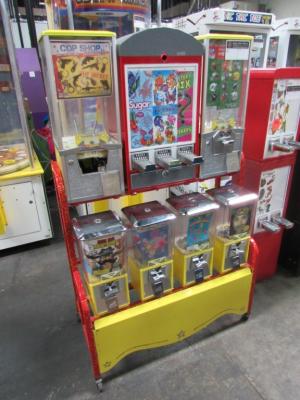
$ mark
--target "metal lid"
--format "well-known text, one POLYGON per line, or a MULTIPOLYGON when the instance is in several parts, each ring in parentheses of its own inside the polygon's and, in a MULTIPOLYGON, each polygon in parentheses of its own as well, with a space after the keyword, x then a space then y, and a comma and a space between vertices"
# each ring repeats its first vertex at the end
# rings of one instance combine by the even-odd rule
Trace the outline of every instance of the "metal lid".
POLYGON ((151 28, 130 34, 117 39, 117 43, 118 55, 123 57, 142 56, 156 56, 160 57, 164 54, 166 57, 175 56, 204 56, 205 52, 205 49, 201 42, 194 39, 194 37, 180 30, 166 27, 158 27, 156 28, 151 28))
POLYGON ((122 209, 123 212, 130 222, 134 228, 144 227, 176 219, 176 215, 167 208, 161 204, 157 201, 153 201, 137 205, 126 207, 122 209))
POLYGON ((204 195, 196 192, 195 193, 183 194, 183 195, 171 197, 166 200, 176 212, 182 215, 193 215, 197 214, 204 213, 218 209, 219 205, 215 202, 204 195))
POLYGON ((211 196, 214 200, 223 205, 228 206, 235 206, 241 204, 248 203, 252 203, 256 201, 258 197, 255 193, 248 191, 248 190, 234 184, 232 185, 214 189, 208 191, 207 194, 211 196))
POLYGON ((104 212, 89 215, 76 218, 73 218, 73 228, 77 239, 82 240, 87 240, 96 239, 103 236, 107 235, 111 235, 118 234, 123 232, 127 229, 120 219, 116 214, 109 210, 104 212))

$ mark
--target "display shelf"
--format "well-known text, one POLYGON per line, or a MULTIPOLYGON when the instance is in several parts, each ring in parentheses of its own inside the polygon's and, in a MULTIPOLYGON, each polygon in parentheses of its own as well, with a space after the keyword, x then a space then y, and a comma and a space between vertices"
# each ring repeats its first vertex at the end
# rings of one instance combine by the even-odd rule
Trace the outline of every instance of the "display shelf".
POLYGON ((101 317, 96 317, 91 314, 87 293, 84 287, 78 267, 79 261, 76 253, 68 202, 65 194, 63 179, 58 164, 53 161, 52 168, 57 197, 61 223, 64 236, 75 297, 76 306, 91 359, 94 377, 99 390, 102 390, 102 373, 108 372, 121 360, 128 355, 137 351, 164 346, 181 341, 194 334, 224 315, 231 314, 240 315, 247 318, 251 310, 255 280, 255 265, 258 251, 255 241, 251 240, 249 262, 250 263, 237 270, 213 277, 206 281, 183 289, 178 289, 160 298, 143 303, 138 302, 120 311, 101 317))

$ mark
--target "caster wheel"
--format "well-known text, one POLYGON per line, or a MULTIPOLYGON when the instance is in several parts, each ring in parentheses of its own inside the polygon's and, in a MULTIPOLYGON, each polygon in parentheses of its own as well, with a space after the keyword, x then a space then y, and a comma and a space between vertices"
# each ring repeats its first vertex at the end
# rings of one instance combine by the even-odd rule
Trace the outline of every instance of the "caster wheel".
POLYGON ((103 391, 103 383, 102 379, 100 379, 96 381, 96 385, 99 392, 102 393, 103 391))
POLYGON ((242 315, 241 320, 243 322, 244 322, 248 321, 249 317, 249 314, 245 313, 247 314, 242 315))

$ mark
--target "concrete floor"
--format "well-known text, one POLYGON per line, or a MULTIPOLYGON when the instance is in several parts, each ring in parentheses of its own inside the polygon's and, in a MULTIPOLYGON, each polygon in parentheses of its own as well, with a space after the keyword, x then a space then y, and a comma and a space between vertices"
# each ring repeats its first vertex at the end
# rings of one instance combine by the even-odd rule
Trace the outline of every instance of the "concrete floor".
POLYGON ((51 210, 56 231, 56 238, 47 245, 33 245, 21 248, 16 251, 6 251, 1 254, 0 265, 0 400, 28 399, 33 400, 54 399, 75 400, 89 400, 101 398, 105 400, 163 400, 192 399, 203 400, 298 400, 300 396, 300 278, 292 278, 279 274, 273 279, 257 285, 253 313, 248 322, 231 325, 232 319, 225 318, 197 335, 177 345, 135 354, 122 361, 105 384, 105 391, 101 395, 97 392, 93 379, 88 355, 80 326, 76 321, 71 284, 66 261, 66 253, 59 228, 56 206, 52 201, 51 210))

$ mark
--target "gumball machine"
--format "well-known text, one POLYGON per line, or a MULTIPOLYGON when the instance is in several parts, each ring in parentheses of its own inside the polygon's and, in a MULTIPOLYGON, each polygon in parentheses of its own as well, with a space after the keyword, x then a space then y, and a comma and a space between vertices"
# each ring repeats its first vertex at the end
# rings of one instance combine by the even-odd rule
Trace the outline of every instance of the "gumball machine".
POLYGON ((127 269, 127 229, 120 219, 111 211, 107 211, 101 213, 93 214, 76 218, 73 219, 73 228, 77 241, 78 252, 79 252, 84 278, 90 297, 90 299, 94 314, 101 315, 126 307, 130 303, 129 296, 127 269))
POLYGON ((51 122, 57 158, 65 183, 68 201, 72 203, 110 197, 122 194, 124 190, 122 158, 122 147, 119 116, 119 100, 115 45, 115 36, 112 32, 96 31, 66 31, 44 31, 40 40, 40 51, 51 122))
POLYGON ((239 267, 247 262, 248 258, 249 246, 256 206, 258 196, 254 193, 235 185, 213 189, 207 192, 220 206, 216 219, 214 236, 214 266, 218 273, 222 273, 239 267))
POLYGON ((199 152, 199 136, 198 123, 199 119, 202 71, 202 62, 204 51, 202 44, 189 35, 178 30, 167 28, 156 28, 142 31, 117 39, 120 85, 121 123, 124 147, 125 172, 127 191, 131 193, 153 190, 174 185, 196 181, 199 175, 199 166, 201 159, 199 152))
POLYGON ((126 207, 122 209, 129 222, 131 228, 130 235, 129 266, 132 286, 138 292, 139 296, 142 301, 150 299, 171 291, 173 288, 173 244, 174 240, 173 231, 173 224, 176 217, 168 208, 156 201, 126 207))
POLYGON ((240 35, 216 34, 208 34, 196 37, 204 44, 206 50, 205 73, 201 137, 201 155, 203 159, 200 171, 200 178, 204 179, 220 175, 224 175, 239 171, 244 132, 245 114, 250 64, 250 52, 252 40, 252 36, 240 35))
POLYGON ((218 204, 200 193, 193 193, 170 197, 167 201, 171 208, 176 213, 177 219, 175 237, 174 260, 174 277, 179 282, 181 286, 187 286, 192 284, 201 282, 211 276, 213 271, 213 249, 211 239, 212 227, 214 224, 214 216, 219 208, 218 204))

